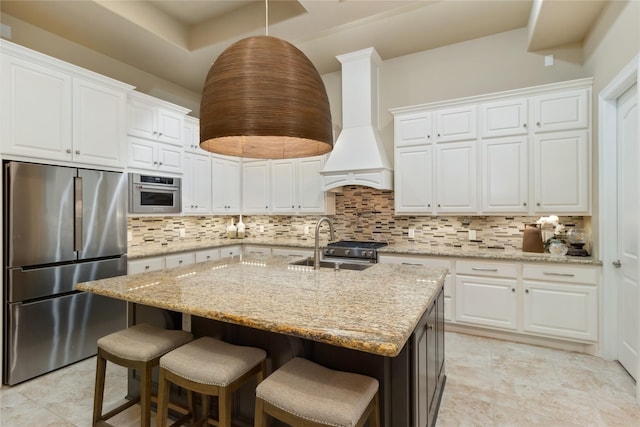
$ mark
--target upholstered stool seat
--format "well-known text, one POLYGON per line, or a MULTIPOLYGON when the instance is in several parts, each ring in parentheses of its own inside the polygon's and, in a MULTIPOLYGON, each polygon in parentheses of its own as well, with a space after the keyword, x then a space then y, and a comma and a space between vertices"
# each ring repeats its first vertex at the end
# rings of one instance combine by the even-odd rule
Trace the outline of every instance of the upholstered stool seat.
POLYGON ((93 416, 93 427, 100 421, 105 420, 140 402, 141 406, 141 426, 146 427, 150 426, 151 409, 151 381, 153 367, 158 366, 160 357, 166 353, 192 340, 192 334, 184 331, 163 329, 146 324, 139 324, 117 332, 104 336, 97 341, 98 348, 93 416), (106 414, 102 415, 106 367, 107 361, 129 368, 138 370, 141 379, 140 396, 123 404, 106 414))
POLYGON ((368 419, 372 427, 380 426, 378 395, 379 384, 376 379, 358 374, 332 370, 302 358, 294 358, 278 369, 256 387, 256 412, 255 427, 266 427, 266 413, 292 426, 332 426, 347 427, 362 426, 368 419))
MULTIPOLYGON (((200 421, 206 423, 208 419, 209 396, 218 396, 218 426, 223 427, 231 427, 231 413, 232 393, 246 382, 255 377, 258 384, 264 379, 266 364, 266 352, 258 348, 230 344, 211 337, 203 337, 193 341, 170 352, 160 358, 160 364, 158 426, 165 426, 168 409, 169 383, 173 383, 186 389, 190 392, 202 393, 203 397, 202 401, 203 413, 200 421)), ((189 392, 189 404, 193 423, 198 422, 197 411, 189 392)))

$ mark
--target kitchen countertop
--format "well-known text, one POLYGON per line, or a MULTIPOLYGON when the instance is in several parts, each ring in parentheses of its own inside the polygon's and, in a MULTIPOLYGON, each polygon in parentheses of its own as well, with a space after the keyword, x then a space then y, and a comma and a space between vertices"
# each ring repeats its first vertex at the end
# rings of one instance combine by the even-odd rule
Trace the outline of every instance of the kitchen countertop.
MULTIPOLYGON (((525 262, 534 262, 589 265, 602 265, 601 261, 592 257, 553 256, 548 253, 532 253, 515 250, 478 248, 478 249, 443 246, 432 246, 415 242, 408 242, 404 243, 394 243, 378 249, 379 254, 413 255, 462 258, 504 261, 525 262)), ((161 249, 154 247, 147 248, 135 247, 129 249, 129 259, 135 259, 153 256, 159 256, 182 252, 193 251, 236 245, 251 245, 291 247, 309 249, 314 249, 314 242, 313 238, 305 240, 280 238, 272 239, 244 238, 246 239, 224 239, 199 242, 172 242, 170 246, 166 246, 161 249)), ((325 237, 321 242, 321 246, 325 246, 327 242, 325 237)))
POLYGON ((123 300, 303 338, 384 356, 397 356, 412 333, 421 317, 443 284, 447 269, 430 267, 387 264, 376 264, 363 271, 322 269, 315 272, 311 267, 289 266, 290 259, 283 257, 251 256, 203 263, 159 271, 92 281, 76 285, 76 289, 123 300))

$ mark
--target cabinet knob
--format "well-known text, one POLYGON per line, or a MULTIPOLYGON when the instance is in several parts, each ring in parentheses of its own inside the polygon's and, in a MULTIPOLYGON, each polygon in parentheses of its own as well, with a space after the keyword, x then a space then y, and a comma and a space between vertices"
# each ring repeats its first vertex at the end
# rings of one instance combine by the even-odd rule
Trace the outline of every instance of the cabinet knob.
POLYGON ((527 125, 525 122, 523 125, 523 128, 526 128, 527 126, 527 125))
POLYGON ((540 124, 542 123, 538 122, 535 124, 539 127, 542 125, 540 124))
POLYGON ((160 162, 159 165, 162 165, 164 163, 160 162))
POLYGON ((527 206, 527 203, 525 202, 524 201, 523 206, 527 206))
POLYGON ((438 203, 438 207, 441 207, 440 203, 439 205, 438 203))
POLYGON ((437 136, 440 137, 441 135, 442 134, 438 133, 437 136))
POLYGON ((427 139, 430 139, 430 135, 427 135, 427 139))
POLYGON ((430 204, 428 204, 427 207, 430 207, 430 204))
POLYGON ((71 149, 66 149, 66 153, 70 154, 72 151, 71 149))
POLYGON ((511 288, 512 293, 515 293, 516 292, 515 288, 511 288))
POLYGON ((80 154, 80 150, 75 150, 75 154, 78 155, 80 154))
POLYGON ((151 267, 147 265, 143 268, 145 268, 145 270, 147 270, 151 267))
POLYGON ((156 161, 154 161, 154 165, 157 165, 159 163, 156 161))
POLYGON ((159 131, 158 136, 162 136, 163 134, 164 133, 160 132, 159 131))
POLYGON ((526 293, 528 294, 529 293, 529 289, 526 289, 525 292, 526 293))
POLYGON ((294 206, 294 205, 292 205, 291 207, 293 210, 294 206))
POLYGON ((613 261, 612 263, 615 268, 619 268, 621 267, 621 263, 620 260, 615 260, 617 261, 613 261))
POLYGON ((539 201, 538 203, 536 203, 537 206, 541 206, 540 205, 539 201))
POLYGON ((179 264, 183 263, 183 260, 179 260, 178 262, 179 264))
POLYGON ((434 328, 433 324, 426 324, 425 327, 425 329, 429 330, 433 330, 433 326, 434 328))

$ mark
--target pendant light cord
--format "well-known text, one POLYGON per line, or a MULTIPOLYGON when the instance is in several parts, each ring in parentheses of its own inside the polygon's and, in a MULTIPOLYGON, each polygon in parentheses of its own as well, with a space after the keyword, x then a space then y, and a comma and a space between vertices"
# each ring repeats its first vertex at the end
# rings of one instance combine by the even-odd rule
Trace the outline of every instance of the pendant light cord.
POLYGON ((268 0, 265 0, 265 34, 266 36, 270 35, 268 33, 268 0))

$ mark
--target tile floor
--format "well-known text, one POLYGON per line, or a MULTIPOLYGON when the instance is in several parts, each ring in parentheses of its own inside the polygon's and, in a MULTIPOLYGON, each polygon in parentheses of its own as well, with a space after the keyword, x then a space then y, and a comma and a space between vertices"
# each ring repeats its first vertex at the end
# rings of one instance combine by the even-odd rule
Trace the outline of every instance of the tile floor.
MULTIPOLYGON (((618 426, 627 427, 640 426, 640 407, 635 400, 635 383, 617 363, 590 356, 454 333, 446 333, 446 361, 447 381, 437 423, 437 427, 458 426, 618 426)), ((91 425, 95 359, 92 358, 69 367, 13 387, 3 387, 0 391, 0 426, 5 427, 86 427, 91 425)), ((126 392, 126 370, 109 363, 105 399, 105 409, 110 409, 120 402, 126 392)), ((108 421, 111 426, 133 427, 139 424, 139 407, 137 405, 108 421)))

